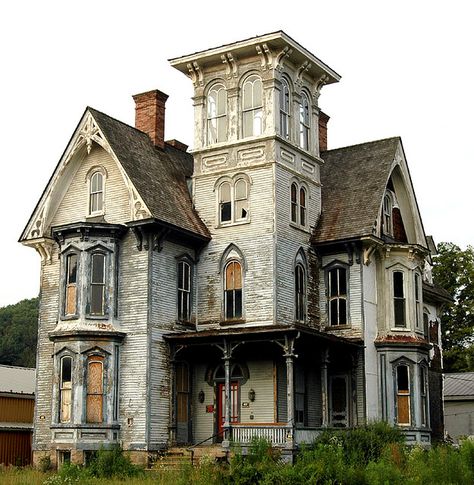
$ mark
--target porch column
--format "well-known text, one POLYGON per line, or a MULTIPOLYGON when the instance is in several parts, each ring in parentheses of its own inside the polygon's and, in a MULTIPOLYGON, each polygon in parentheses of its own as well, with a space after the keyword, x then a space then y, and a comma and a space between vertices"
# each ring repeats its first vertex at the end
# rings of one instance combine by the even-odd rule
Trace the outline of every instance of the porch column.
MULTIPOLYGON (((176 393, 176 362, 171 356, 170 361, 170 400, 169 404, 170 408, 169 413, 169 440, 171 446, 175 446, 177 442, 177 417, 176 408, 177 404, 176 393)), ((170 353, 173 357, 174 352, 170 353)))
POLYGON ((295 420, 295 410, 294 387, 294 359, 296 356, 294 352, 295 337, 291 337, 285 336, 284 355, 286 360, 287 380, 287 425, 288 427, 287 444, 288 449, 293 447, 295 420))
POLYGON ((321 383, 322 417, 322 427, 328 427, 329 423, 329 402, 328 379, 328 372, 327 368, 329 361, 329 349, 325 348, 322 352, 321 359, 321 383))
POLYGON ((225 397, 224 420, 224 435, 223 446, 228 446, 230 442, 230 438, 231 406, 231 392, 230 369, 231 350, 229 344, 225 342, 223 361, 224 359, 225 383, 225 397))

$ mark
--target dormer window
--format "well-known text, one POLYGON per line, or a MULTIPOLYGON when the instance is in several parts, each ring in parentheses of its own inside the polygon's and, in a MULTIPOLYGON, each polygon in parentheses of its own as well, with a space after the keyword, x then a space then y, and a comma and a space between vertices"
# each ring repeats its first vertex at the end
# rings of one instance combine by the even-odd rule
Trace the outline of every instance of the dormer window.
POLYGON ((263 132, 263 90, 261 78, 256 75, 250 75, 245 81, 243 85, 242 114, 242 134, 244 138, 261 135, 263 132))
POLYGON ((213 144, 227 141, 227 95, 225 87, 221 84, 215 84, 209 91, 207 99, 207 140, 208 144, 213 144))
POLYGON ((310 118, 310 106, 309 99, 306 93, 303 92, 301 96, 301 100, 299 108, 299 143, 301 148, 305 150, 309 149, 310 118))
POLYGON ((288 81, 284 78, 282 78, 282 84, 280 94, 280 134, 284 139, 290 139, 290 91, 288 81))
POLYGON ((104 182, 103 173, 97 171, 92 174, 90 178, 89 189, 90 194, 89 199, 89 215, 103 214, 104 190, 104 182))

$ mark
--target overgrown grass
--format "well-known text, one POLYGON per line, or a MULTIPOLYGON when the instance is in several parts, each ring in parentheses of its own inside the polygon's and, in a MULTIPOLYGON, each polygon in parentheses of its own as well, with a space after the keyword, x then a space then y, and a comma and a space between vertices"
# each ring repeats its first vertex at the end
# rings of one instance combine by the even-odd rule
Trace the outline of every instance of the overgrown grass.
POLYGON ((87 485, 117 484, 198 485, 337 485, 458 485, 474 484, 474 442, 465 440, 459 448, 448 445, 441 445, 426 449, 419 447, 407 447, 398 431, 379 423, 352 431, 322 434, 314 443, 301 451, 293 465, 283 463, 281 454, 272 449, 265 440, 255 440, 247 450, 236 449, 229 464, 217 464, 210 460, 204 460, 196 467, 185 465, 176 470, 160 469, 146 472, 130 463, 127 457, 118 449, 109 451, 101 450, 88 468, 71 465, 65 466, 57 473, 15 468, 0 468, 0 485, 72 485, 77 483, 87 485))

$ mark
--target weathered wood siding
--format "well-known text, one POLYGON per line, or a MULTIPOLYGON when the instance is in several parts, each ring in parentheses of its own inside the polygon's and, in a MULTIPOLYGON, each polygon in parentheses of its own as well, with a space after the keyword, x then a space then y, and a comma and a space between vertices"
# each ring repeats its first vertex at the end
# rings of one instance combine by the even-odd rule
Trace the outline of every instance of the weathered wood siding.
MULTIPOLYGON (((273 323, 274 285, 274 257, 273 244, 274 240, 273 193, 273 172, 271 166, 265 165, 245 170, 252 182, 249 195, 249 223, 218 227, 218 203, 214 186, 221 174, 203 175, 195 179, 195 201, 197 210, 211 232, 213 238, 201 255, 198 267, 198 325, 214 324, 223 320, 223 277, 220 266, 221 259, 225 251, 231 243, 238 247, 242 254, 246 265, 243 274, 243 317, 247 324, 264 324, 273 323)), ((232 174, 240 172, 237 168, 232 174)))
MULTIPOLYGON (((197 364, 193 366, 192 379, 192 413, 193 439, 195 443, 199 442, 211 437, 215 434, 215 413, 206 412, 206 406, 214 406, 216 409, 216 402, 215 389, 206 382, 205 377, 207 366, 206 364, 197 364), (198 396, 201 389, 205 395, 204 403, 200 403, 198 396)), ((205 444, 212 444, 211 440, 205 444)))
POLYGON ((61 183, 70 185, 64 188, 65 193, 52 220, 52 226, 81 221, 85 221, 89 210, 89 197, 87 176, 92 167, 103 167, 108 174, 104 179, 105 188, 104 199, 105 220, 110 223, 123 223, 130 220, 129 193, 119 168, 111 156, 102 148, 94 145, 91 153, 82 160, 74 159, 70 162, 78 166, 71 180, 64 179, 61 183))

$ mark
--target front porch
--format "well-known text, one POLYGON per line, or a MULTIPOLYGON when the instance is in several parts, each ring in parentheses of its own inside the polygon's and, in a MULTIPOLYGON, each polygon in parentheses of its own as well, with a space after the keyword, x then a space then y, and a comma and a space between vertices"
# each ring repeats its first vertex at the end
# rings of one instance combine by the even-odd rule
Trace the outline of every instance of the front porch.
POLYGON ((234 444, 248 445, 256 438, 264 438, 274 446, 292 449, 303 443, 310 443, 325 429, 333 427, 339 429, 365 424, 365 412, 362 345, 303 327, 272 326, 183 333, 166 336, 171 352, 171 374, 172 390, 170 400, 170 446, 179 445, 191 446, 220 443, 225 449, 234 444))

